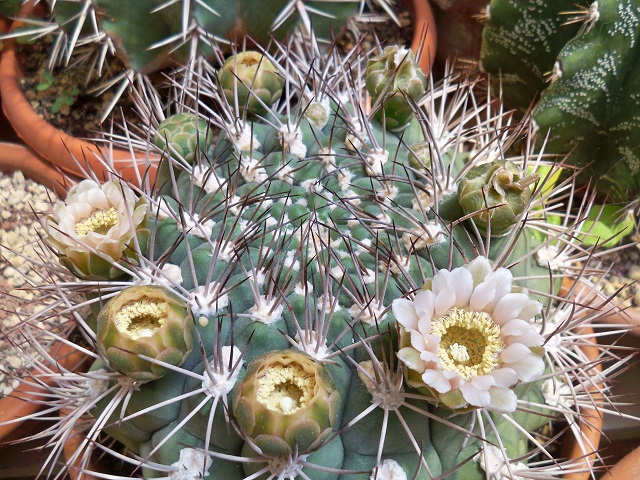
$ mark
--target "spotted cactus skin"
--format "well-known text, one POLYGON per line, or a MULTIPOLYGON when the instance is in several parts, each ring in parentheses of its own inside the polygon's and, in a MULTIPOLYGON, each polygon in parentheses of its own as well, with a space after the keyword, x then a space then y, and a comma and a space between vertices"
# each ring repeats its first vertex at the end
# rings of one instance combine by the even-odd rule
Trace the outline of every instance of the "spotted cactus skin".
POLYGON ((548 145, 551 152, 570 154, 570 163, 586 169, 581 176, 583 183, 594 182, 597 189, 614 202, 635 200, 640 192, 640 79, 640 0, 599 0, 597 4, 597 18, 590 27, 585 26, 562 50, 557 60, 560 75, 545 91, 534 113, 534 118, 540 129, 541 139, 550 131, 548 145))
POLYGON ((563 47, 579 30, 580 24, 565 24, 568 16, 561 13, 574 10, 576 1, 571 0, 492 0, 487 6, 487 18, 482 33, 482 44, 480 56, 480 69, 488 73, 500 77, 502 91, 505 103, 525 110, 536 100, 547 85, 549 72, 552 71, 556 58, 563 47))
POLYGON ((501 78, 505 101, 524 110, 539 100, 534 110, 534 119, 539 128, 539 140, 544 142, 548 133, 547 151, 559 154, 569 154, 569 163, 584 169, 579 178, 583 184, 593 183, 602 196, 617 202, 636 199, 640 188, 640 120, 637 113, 640 102, 640 68, 637 42, 640 34, 640 3, 636 0, 601 0, 594 2, 583 2, 539 0, 532 2, 509 0, 493 0, 488 8, 489 18, 483 32, 481 65, 484 70, 501 78))

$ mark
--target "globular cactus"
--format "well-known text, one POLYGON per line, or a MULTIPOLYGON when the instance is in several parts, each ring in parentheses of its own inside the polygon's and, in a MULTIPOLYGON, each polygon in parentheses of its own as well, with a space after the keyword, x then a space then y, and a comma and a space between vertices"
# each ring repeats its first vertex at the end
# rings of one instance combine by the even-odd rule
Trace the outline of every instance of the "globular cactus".
POLYGON ((601 194, 616 202, 634 200, 640 190, 640 125, 636 112, 639 108, 637 44, 640 33, 640 3, 636 0, 604 0, 579 2, 560 1, 528 2, 493 0, 487 8, 487 22, 484 29, 481 65, 488 72, 501 75, 505 99, 522 108, 526 108, 535 100, 539 100, 533 112, 540 140, 546 142, 546 150, 551 153, 568 154, 570 163, 582 169, 581 182, 594 184, 601 194))
POLYGON ((210 55, 212 42, 220 42, 220 46, 250 42, 265 46, 275 38, 281 40, 297 27, 304 26, 308 29, 312 26, 316 35, 328 40, 339 32, 362 9, 364 1, 358 0, 327 0, 303 1, 275 0, 266 4, 258 0, 235 0, 231 2, 218 0, 165 2, 160 0, 142 0, 132 3, 125 0, 59 0, 51 3, 52 26, 47 30, 58 32, 60 46, 53 53, 66 63, 77 45, 97 44, 104 52, 113 51, 125 64, 127 68, 135 72, 149 74, 167 66, 185 62, 193 56, 194 45, 205 55, 210 55))
MULTIPOLYGON (((146 478, 478 479, 529 469, 548 478, 562 470, 560 460, 527 467, 526 462, 543 449, 545 441, 530 434, 556 415, 565 416, 571 426, 582 414, 603 379, 574 341, 582 335, 572 331, 588 320, 574 317, 573 305, 557 296, 557 282, 550 280, 572 268, 541 254, 559 244, 557 251, 570 256, 576 237, 572 230, 544 224, 545 213, 571 184, 563 182, 551 192, 534 183, 541 158, 527 155, 508 162, 500 156, 523 130, 473 96, 473 83, 463 78, 448 78, 421 96, 395 92, 394 109, 402 98, 413 115, 393 122, 394 133, 376 119, 373 100, 364 87, 383 57, 372 58, 366 72, 364 55, 352 55, 347 62, 333 51, 313 65, 313 50, 301 37, 274 56, 251 55, 285 82, 266 82, 268 94, 253 91, 255 72, 199 79, 199 110, 149 125, 155 137, 149 149, 163 154, 166 165, 151 184, 136 192, 147 207, 148 242, 130 242, 101 280, 59 283, 55 293, 73 313, 93 348, 95 363, 85 375, 65 372, 46 394, 68 414, 52 430, 63 439, 87 422, 86 439, 67 461, 82 472, 91 472, 90 455, 105 434, 127 447, 125 456, 103 446, 146 478), (482 194, 484 188, 506 194, 498 202, 462 201, 459 198, 482 194), (247 100, 237 102, 231 93, 246 88, 247 100), (458 192, 462 182, 474 182, 473 192, 458 192), (563 387, 571 400, 561 403, 556 393, 563 387)), ((420 84, 423 77, 409 57, 382 72, 383 78, 413 71, 420 84)), ((73 208, 74 192, 99 185, 81 183, 71 190, 66 209, 73 208)), ((135 225, 119 219, 133 236, 135 225)), ((90 247, 78 237, 76 247, 90 247)))

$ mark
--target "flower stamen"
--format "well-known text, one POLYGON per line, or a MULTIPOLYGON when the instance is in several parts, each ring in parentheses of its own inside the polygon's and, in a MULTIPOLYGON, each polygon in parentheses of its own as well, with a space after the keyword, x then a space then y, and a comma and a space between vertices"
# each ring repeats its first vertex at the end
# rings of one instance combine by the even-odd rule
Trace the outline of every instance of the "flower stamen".
POLYGON ((141 300, 126 305, 118 311, 115 317, 115 325, 118 331, 127 335, 134 340, 141 338, 150 337, 163 326, 166 316, 166 311, 162 307, 160 303, 146 300, 141 300))
POLYGON ((112 207, 108 210, 101 210, 94 213, 83 221, 76 223, 75 228, 78 237, 82 238, 92 232, 93 232, 105 235, 111 227, 117 225, 118 221, 118 216, 114 207, 112 207))
POLYGON ((454 307, 448 311, 446 315, 436 319, 432 326, 432 333, 441 337, 438 353, 438 357, 444 369, 457 372, 468 382, 476 377, 488 374, 498 366, 498 355, 504 348, 504 344, 501 338, 499 327, 487 312, 476 312, 454 307))
POLYGON ((259 402, 263 404, 273 411, 277 411, 286 414, 293 414, 298 410, 304 408, 313 397, 315 386, 315 381, 301 366, 295 365, 284 366, 282 365, 274 365, 268 369, 260 380, 257 398, 259 402))

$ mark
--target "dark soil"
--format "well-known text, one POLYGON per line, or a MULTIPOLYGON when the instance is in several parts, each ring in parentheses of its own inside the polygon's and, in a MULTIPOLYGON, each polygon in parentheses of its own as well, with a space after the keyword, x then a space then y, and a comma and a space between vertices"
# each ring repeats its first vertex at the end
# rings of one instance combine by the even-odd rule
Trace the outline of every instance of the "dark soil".
MULTIPOLYGON (((361 43, 366 52, 378 43, 385 45, 396 44, 406 46, 410 46, 413 35, 413 26, 411 20, 410 13, 400 1, 393 5, 394 12, 400 21, 400 26, 391 20, 380 22, 372 22, 368 25, 359 23, 358 27, 364 34, 361 43)), ((343 29, 336 42, 343 52, 347 52, 355 47, 358 39, 351 30, 343 29)), ((380 9, 374 8, 372 12, 378 14, 383 13, 380 9)))
MULTIPOLYGON (((51 46, 49 42, 40 41, 30 44, 18 44, 18 51, 21 61, 21 68, 24 75, 22 82, 24 94, 38 114, 53 126, 73 136, 81 138, 96 138, 101 131, 100 118, 112 98, 113 92, 107 92, 97 96, 87 91, 97 83, 94 78, 88 86, 85 82, 90 72, 90 62, 82 62, 66 67, 57 67, 50 73, 47 68, 48 56, 51 46)), ((123 69, 119 61, 113 61, 105 66, 101 80, 105 80, 119 73, 123 69)))

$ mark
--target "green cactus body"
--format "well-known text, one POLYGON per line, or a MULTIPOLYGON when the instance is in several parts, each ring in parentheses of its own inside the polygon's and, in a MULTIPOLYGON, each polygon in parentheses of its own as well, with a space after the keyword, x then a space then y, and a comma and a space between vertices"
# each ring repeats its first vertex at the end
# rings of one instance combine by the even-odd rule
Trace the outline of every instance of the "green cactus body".
MULTIPOLYGON (((137 73, 150 74, 177 62, 183 63, 193 56, 192 47, 186 39, 198 39, 198 52, 208 57, 212 53, 211 44, 219 40, 229 50, 228 44, 240 45, 246 41, 265 46, 274 38, 282 40, 303 24, 307 29, 313 25, 315 33, 325 39, 330 39, 333 34, 338 34, 343 26, 358 13, 360 0, 314 1, 306 0, 295 6, 284 0, 272 0, 267 6, 260 0, 236 0, 232 2, 212 0, 200 2, 165 2, 161 0, 142 0, 132 3, 125 0, 60 0, 52 4, 53 19, 69 41, 68 45, 72 51, 78 40, 82 43, 93 42, 99 49, 104 39, 100 37, 106 34, 115 48, 115 53, 129 69, 137 73)), ((14 12, 13 2, 9 2, 6 12, 14 12)), ((68 52, 64 52, 66 62, 68 52)))
POLYGON ((544 93, 534 112, 534 117, 543 138, 549 131, 548 147, 554 152, 570 154, 570 163, 585 169, 581 176, 583 183, 594 182, 597 189, 613 201, 635 200, 640 190, 640 123, 637 113, 640 108, 640 65, 637 44, 640 38, 640 2, 628 0, 610 1, 598 1, 594 16, 563 49, 558 57, 558 75, 544 93))
POLYGON ((508 0, 493 0, 488 8, 488 20, 483 32, 481 63, 483 70, 501 77, 505 102, 524 110, 534 104, 534 120, 539 128, 539 143, 546 142, 547 152, 568 155, 568 162, 582 169, 579 179, 581 183, 594 185, 602 197, 619 203, 637 198, 640 185, 640 142, 637 113, 639 107, 637 53, 636 45, 640 29, 640 3, 632 0, 585 1, 577 5, 571 1, 551 1, 523 2, 508 0))
MULTIPOLYGON (((159 146, 168 157, 161 190, 147 193, 150 237, 129 280, 100 284, 109 292, 129 287, 166 289, 188 306, 193 349, 185 339, 181 361, 150 354, 148 337, 116 347, 111 329, 102 335, 110 303, 98 315, 98 341, 103 358, 94 366, 109 371, 103 386, 114 390, 89 412, 132 451, 146 478, 199 475, 203 478, 311 478, 315 479, 434 478, 456 468, 483 447, 475 420, 491 414, 494 399, 503 412, 517 383, 520 397, 540 402, 542 388, 523 374, 518 377, 506 367, 485 381, 494 389, 464 398, 464 388, 424 388, 419 364, 407 349, 415 335, 407 318, 409 298, 436 292, 453 277, 466 275, 458 285, 478 288, 483 279, 499 278, 502 283, 487 286, 518 303, 503 310, 524 312, 501 341, 481 337, 488 331, 454 326, 443 349, 454 367, 477 360, 477 348, 464 343, 472 337, 500 348, 488 352, 486 375, 511 362, 518 371, 521 363, 538 372, 542 364, 542 337, 531 329, 540 304, 510 281, 511 276, 524 276, 527 289, 538 292, 549 291, 549 269, 538 265, 532 252, 541 246, 517 212, 488 247, 470 219, 480 215, 485 204, 462 211, 457 193, 471 162, 488 159, 485 145, 459 153, 455 140, 429 134, 427 108, 413 106, 414 121, 399 135, 356 108, 362 97, 341 95, 343 89, 364 88, 364 76, 343 84, 343 66, 338 62, 327 74, 334 97, 328 120, 323 126, 304 117, 309 91, 298 91, 287 115, 275 105, 258 118, 228 100, 220 90, 207 100, 238 120, 230 125, 213 116, 169 118, 158 130, 159 146), (122 369, 118 348, 151 356, 122 369), (524 331, 527 337, 504 362, 497 354, 524 331), (200 142, 208 121, 221 131, 213 144, 200 142), (495 269, 478 252, 512 269, 495 269), (452 422, 462 426, 445 439, 452 422), (437 407, 449 404, 446 414, 437 407), (531 396, 519 392, 529 387, 531 396)), ((499 435, 512 445, 506 451, 510 458, 526 457, 527 435, 496 414, 499 435)), ((460 478, 480 480, 486 477, 476 460, 460 466, 460 478)), ((531 430, 550 420, 547 415, 516 419, 531 430)), ((464 317, 471 300, 460 293, 458 313, 464 317)), ((526 209, 533 195, 529 190, 514 200, 526 209)), ((490 324, 493 305, 485 305, 482 320, 490 324)), ((459 141, 478 142, 474 132, 459 141)), ((509 315, 497 308, 495 318, 509 315)), ((450 301, 441 295, 438 306, 450 301)), ((525 175, 512 170, 516 180, 525 175)))
POLYGON ((487 7, 487 18, 482 34, 482 46, 480 58, 482 70, 500 77, 502 91, 505 103, 523 109, 530 107, 547 85, 549 75, 552 71, 557 57, 563 47, 579 31, 580 23, 566 24, 570 17, 562 13, 575 10, 577 2, 570 0, 537 1, 503 0, 492 0, 487 7))

